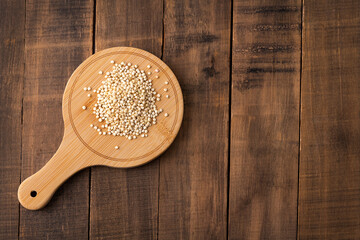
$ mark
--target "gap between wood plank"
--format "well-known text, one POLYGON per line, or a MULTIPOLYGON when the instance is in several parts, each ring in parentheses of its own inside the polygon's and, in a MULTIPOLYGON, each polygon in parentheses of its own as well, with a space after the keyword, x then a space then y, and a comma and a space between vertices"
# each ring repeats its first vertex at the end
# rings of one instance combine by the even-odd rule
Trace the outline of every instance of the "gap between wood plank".
POLYGON ((229 63, 229 111, 228 120, 229 118, 228 125, 228 164, 227 175, 228 173, 227 180, 227 206, 226 233, 226 239, 228 239, 229 235, 229 216, 230 216, 229 212, 230 186, 230 159, 231 153, 230 149, 231 145, 231 114, 232 102, 231 104, 232 96, 232 57, 233 37, 233 0, 231 0, 230 7, 230 37, 230 42, 229 63))
MULTIPOLYGON (((160 191, 160 182, 161 174, 160 176, 161 167, 160 163, 161 165, 160 159, 158 162, 158 192, 157 213, 157 231, 156 235, 157 240, 159 239, 159 235, 160 213, 160 191)), ((167 0, 163 0, 162 9, 162 39, 161 54, 160 59, 163 60, 164 49, 165 41, 165 1, 167 0)))
MULTIPOLYGON (((22 163, 23 157, 22 159, 23 153, 22 154, 23 148, 23 126, 24 118, 23 120, 24 106, 24 94, 25 74, 26 69, 25 54, 25 44, 26 39, 25 35, 26 31, 26 0, 24 0, 24 19, 23 38, 24 36, 23 43, 23 53, 24 57, 23 59, 23 63, 24 69, 23 67, 22 91, 21 110, 21 122, 20 151, 20 160, 19 179, 19 185, 20 185, 22 181, 21 179, 22 167, 22 163)), ((18 239, 20 239, 20 230, 21 212, 21 207, 19 201, 18 204, 18 239)))
MULTIPOLYGON (((91 210, 90 212, 91 204, 91 183, 92 167, 89 167, 89 189, 88 194, 89 192, 88 203, 88 240, 90 239, 91 217, 90 219, 91 210)), ((96 48, 95 49, 96 29, 96 0, 93 0, 93 17, 92 36, 92 54, 95 54, 96 48)))
POLYGON ((300 84, 299 91, 299 131, 298 136, 299 134, 298 145, 298 180, 297 199, 297 216, 296 225, 296 239, 299 239, 299 202, 300 182, 300 160, 301 150, 300 146, 301 134, 301 93, 302 73, 302 64, 303 54, 302 50, 303 46, 302 47, 303 41, 303 20, 304 10, 303 8, 304 4, 304 0, 302 0, 301 3, 301 17, 300 22, 301 20, 300 37, 300 65, 299 74, 300 79, 299 86, 300 84))

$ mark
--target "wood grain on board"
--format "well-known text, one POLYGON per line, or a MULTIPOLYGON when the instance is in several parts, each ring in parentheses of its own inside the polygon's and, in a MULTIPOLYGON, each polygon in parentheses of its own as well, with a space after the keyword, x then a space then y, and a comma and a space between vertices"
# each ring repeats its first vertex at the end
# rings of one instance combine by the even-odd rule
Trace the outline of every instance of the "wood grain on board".
MULTIPOLYGON (((155 160, 141 167, 129 169, 119 169, 104 167, 94 167, 91 171, 90 219, 90 239, 156 239, 157 233, 158 209, 158 193, 159 161, 155 160)), ((100 50, 111 47, 126 46, 141 48, 150 52, 159 57, 161 56, 162 42, 162 6, 163 4, 161 0, 151 1, 97 1, 96 8, 95 50, 100 50)))
POLYGON ((232 86, 231 111, 230 185, 229 200, 229 239, 296 239, 299 137, 300 66, 301 32, 301 0, 285 1, 245 1, 235 0, 233 8, 232 86))
POLYGON ((0 187, 0 239, 15 239, 18 237, 19 212, 19 205, 17 199, 17 189, 20 179, 21 157, 21 119, 24 67, 24 37, 25 15, 25 1, 16 1, 8 0, 6 1, 0 1, 0 7, 2 15, 2 19, 0 23, 0 104, 0 187))
MULTIPOLYGON (((71 74, 78 65, 92 53, 92 28, 93 6, 92 1, 73 1, 69 2, 59 1, 44 1, 26 1, 25 58, 24 101, 23 109, 22 160, 21 179, 23 180, 37 171, 51 158, 59 146, 63 135, 63 124, 61 106, 63 93, 67 82, 71 74)), ((56 193, 49 204, 43 209, 39 211, 31 211, 21 208, 20 217, 20 239, 84 239, 88 237, 89 179, 89 171, 85 170, 67 181, 56 193)))
POLYGON ((299 202, 299 227, 298 235, 299 239, 360 239, 360 163, 359 159, 360 151, 360 54, 360 2, 355 0, 351 1, 310 1, 304 0, 303 32, 303 60, 301 98, 301 140, 299 202))
POLYGON ((62 103, 64 126, 64 137, 58 149, 52 158, 40 170, 23 181, 19 187, 18 198, 22 206, 28 209, 37 210, 45 206, 58 188, 70 177, 85 168, 92 166, 102 166, 124 168, 138 167, 152 161, 166 150, 176 137, 181 125, 183 113, 183 98, 179 84, 175 76, 167 65, 154 55, 141 49, 129 47, 113 47, 98 52, 86 59, 72 74, 66 86, 62 103), (131 63, 139 69, 147 69, 148 65, 153 73, 147 77, 152 81, 151 86, 163 95, 169 94, 169 98, 164 97, 156 103, 156 107, 163 110, 156 119, 157 123, 149 128, 149 133, 147 137, 139 137, 131 141, 124 137, 112 136, 106 127, 104 130, 104 122, 100 119, 95 118, 93 111, 98 99, 96 94, 88 95, 91 90, 99 89, 106 76, 105 74, 98 74, 99 71, 108 72, 113 70, 114 66, 122 62, 131 63), (156 74, 160 79, 155 78, 156 74), (163 88, 167 88, 166 93, 163 88))
POLYGON ((165 152, 160 161, 159 220, 159 239, 226 239, 228 148, 229 77, 230 57, 231 1, 166 1, 164 8, 164 44, 163 59, 174 72, 180 83, 184 96, 184 116, 183 123, 178 136, 171 147, 165 152))

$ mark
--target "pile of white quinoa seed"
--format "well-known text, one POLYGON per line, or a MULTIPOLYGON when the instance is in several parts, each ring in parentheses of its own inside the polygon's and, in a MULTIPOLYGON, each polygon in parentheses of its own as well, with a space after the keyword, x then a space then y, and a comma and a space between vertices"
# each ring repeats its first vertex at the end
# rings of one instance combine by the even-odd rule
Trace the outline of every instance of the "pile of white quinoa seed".
MULTIPOLYGON (((130 140, 140 137, 147 137, 149 127, 157 123, 157 117, 163 110, 156 107, 156 101, 161 101, 161 95, 156 92, 152 85, 152 80, 146 76, 151 74, 150 70, 146 75, 145 70, 140 70, 137 65, 121 62, 119 65, 112 60, 111 63, 114 64, 112 71, 105 74, 105 78, 101 86, 93 91, 97 96, 97 101, 93 109, 93 113, 101 126, 96 126, 94 123, 89 126, 93 128, 101 135, 123 136, 130 140)), ((90 91, 92 87, 85 87, 84 91, 90 91)), ((165 113, 164 117, 168 117, 168 113, 165 113)), ((158 68, 154 72, 159 73, 158 68)), ((100 70, 98 74, 104 74, 100 70)), ((165 87, 164 92, 169 91, 165 87)), ((86 111, 86 105, 82 108, 86 111)), ((152 68, 149 64, 147 68, 152 68)), ((169 99, 169 94, 165 96, 169 99)), ((92 96, 90 93, 88 97, 92 96)), ((117 145, 115 149, 119 148, 117 145)), ((157 75, 155 78, 159 78, 157 75)))

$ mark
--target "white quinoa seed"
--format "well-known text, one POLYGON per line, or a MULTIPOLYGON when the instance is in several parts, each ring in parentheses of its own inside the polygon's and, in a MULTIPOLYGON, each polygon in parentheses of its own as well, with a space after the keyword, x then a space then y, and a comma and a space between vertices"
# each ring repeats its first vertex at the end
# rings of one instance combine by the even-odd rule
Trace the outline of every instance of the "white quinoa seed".
POLYGON ((102 73, 103 75, 103 71, 102 71, 97 72, 101 75, 102 73))
POLYGON ((167 117, 170 115, 167 113, 165 113, 164 116, 167 117))
MULTIPOLYGON (((112 72, 107 72, 104 80, 101 85, 97 90, 97 101, 95 105, 93 113, 99 122, 104 122, 103 129, 103 135, 107 134, 117 136, 123 136, 131 140, 143 135, 147 138, 148 128, 157 123, 156 118, 159 113, 155 104, 157 100, 160 101, 160 96, 152 86, 152 80, 148 79, 146 73, 142 70, 138 69, 136 65, 130 67, 132 63, 127 63, 121 62, 121 64, 114 64, 112 72)), ((96 129, 101 132, 100 128, 96 129)))
POLYGON ((86 106, 82 106, 82 109, 85 110, 88 108, 86 106))
POLYGON ((118 146, 113 147, 117 150, 118 148, 119 150, 119 146, 118 146))

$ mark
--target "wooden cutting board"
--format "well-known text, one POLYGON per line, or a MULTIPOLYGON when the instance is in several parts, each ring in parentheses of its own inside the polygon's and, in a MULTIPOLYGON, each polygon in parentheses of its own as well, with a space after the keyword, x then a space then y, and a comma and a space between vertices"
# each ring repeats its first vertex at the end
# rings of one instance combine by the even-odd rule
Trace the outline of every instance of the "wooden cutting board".
POLYGON ((129 47, 115 47, 98 52, 87 59, 74 71, 67 84, 64 92, 62 109, 64 122, 64 134, 62 142, 58 150, 45 166, 36 173, 22 182, 18 190, 18 200, 26 208, 32 210, 40 209, 47 204, 58 187, 67 179, 75 173, 84 168, 97 165, 122 168, 129 168, 145 164, 158 156, 166 150, 174 140, 180 128, 183 116, 183 98, 180 86, 175 76, 169 67, 157 57, 143 50, 129 47), (131 140, 121 136, 99 135, 95 129, 91 128, 90 124, 100 125, 92 111, 97 100, 96 95, 92 90, 98 88, 102 83, 106 72, 111 71, 113 66, 112 59, 116 63, 125 62, 135 64, 141 69, 151 73, 148 77, 153 80, 153 88, 162 95, 161 101, 156 103, 158 109, 162 108, 163 112, 157 118, 157 124, 149 127, 148 137, 131 140), (91 87, 91 91, 85 91, 84 87, 91 87), (163 92, 166 87, 169 92, 163 92), (167 112, 169 117, 164 117, 167 112), (105 74, 99 74, 100 70, 105 74), (81 108, 87 106, 86 110, 81 108), (148 64, 152 68, 147 68, 148 64), (88 94, 93 95, 88 98, 88 94), (164 97, 169 94, 169 98, 164 97), (114 148, 119 145, 119 149, 114 148))

